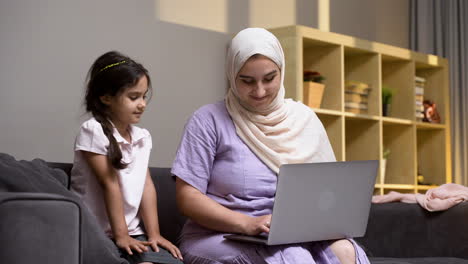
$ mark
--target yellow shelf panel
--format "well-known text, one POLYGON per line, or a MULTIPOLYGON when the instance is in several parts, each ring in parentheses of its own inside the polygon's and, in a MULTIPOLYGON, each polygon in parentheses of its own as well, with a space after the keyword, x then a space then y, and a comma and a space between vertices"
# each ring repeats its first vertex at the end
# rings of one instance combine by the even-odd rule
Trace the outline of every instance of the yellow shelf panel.
POLYGON ((432 189, 438 187, 438 185, 417 185, 417 189, 420 190, 427 190, 432 189))
POLYGON ((334 110, 323 109, 319 108, 311 108, 313 109, 315 113, 320 114, 329 115, 338 116, 342 116, 343 114, 343 112, 334 110))
POLYGON ((384 125, 400 124, 401 125, 411 125, 414 123, 411 120, 398 118, 388 117, 382 117, 382 121, 384 122, 384 125))
POLYGON ((381 117, 372 115, 363 114, 359 114, 347 112, 343 112, 344 116, 351 119, 357 119, 372 120, 377 121, 381 120, 381 117))
POLYGON ((410 190, 415 189, 416 187, 415 185, 405 184, 379 184, 380 189, 381 188, 388 189, 393 189, 410 190))
POLYGON ((438 124, 423 122, 415 122, 417 128, 423 130, 436 130, 445 129, 446 127, 446 125, 444 124, 438 124))

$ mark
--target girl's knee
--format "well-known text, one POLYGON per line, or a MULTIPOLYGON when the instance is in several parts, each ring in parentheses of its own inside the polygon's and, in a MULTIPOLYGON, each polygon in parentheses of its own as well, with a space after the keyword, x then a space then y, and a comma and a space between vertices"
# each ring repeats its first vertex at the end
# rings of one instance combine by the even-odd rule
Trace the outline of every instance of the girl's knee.
POLYGON ((346 264, 351 263, 349 264, 353 264, 355 263, 356 255, 354 246, 349 240, 343 239, 342 240, 338 240, 334 242, 330 245, 330 247, 334 254, 337 256, 341 263, 346 264))

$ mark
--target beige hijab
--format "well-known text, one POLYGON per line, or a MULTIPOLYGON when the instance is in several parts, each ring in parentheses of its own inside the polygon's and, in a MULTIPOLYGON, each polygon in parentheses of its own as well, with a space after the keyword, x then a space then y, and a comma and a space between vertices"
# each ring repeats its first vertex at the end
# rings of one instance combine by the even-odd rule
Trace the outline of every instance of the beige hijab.
POLYGON ((275 172, 279 173, 279 168, 282 164, 297 163, 335 161, 334 154, 322 124, 313 111, 307 106, 289 99, 285 99, 285 90, 283 85, 285 68, 284 54, 281 46, 277 38, 265 29, 257 28, 247 28, 238 33, 232 40, 227 52, 226 65, 227 76, 230 86, 225 99, 227 109, 235 125, 237 134, 262 161, 275 172), (240 102, 235 82, 238 73, 246 61, 255 54, 260 54, 267 57, 277 64, 281 71, 281 86, 276 97, 268 108, 260 113, 246 107, 240 102))

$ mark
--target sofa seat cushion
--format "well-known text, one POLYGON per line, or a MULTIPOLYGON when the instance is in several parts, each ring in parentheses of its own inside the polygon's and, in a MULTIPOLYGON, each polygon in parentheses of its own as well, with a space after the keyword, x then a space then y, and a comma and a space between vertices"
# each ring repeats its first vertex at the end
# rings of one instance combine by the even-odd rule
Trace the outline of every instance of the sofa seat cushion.
POLYGON ((369 258, 369 259, 372 264, 466 264, 468 263, 468 259, 455 258, 433 257, 411 258, 388 258, 378 257, 369 258))

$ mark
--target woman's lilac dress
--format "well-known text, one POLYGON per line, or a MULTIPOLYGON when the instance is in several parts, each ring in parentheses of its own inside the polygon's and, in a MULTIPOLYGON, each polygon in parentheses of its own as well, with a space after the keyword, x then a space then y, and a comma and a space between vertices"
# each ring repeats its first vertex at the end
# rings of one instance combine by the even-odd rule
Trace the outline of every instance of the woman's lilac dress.
MULTIPOLYGON (((237 135, 234 125, 226 109, 224 101, 207 105, 197 110, 186 124, 184 132, 172 169, 173 174, 227 208, 253 216, 270 214, 273 206, 276 185, 277 175, 260 160, 237 135)), ((322 263, 340 263, 329 247, 330 242, 315 242, 276 246, 268 246, 225 240, 222 233, 204 228, 189 219, 182 231, 180 248, 183 254, 185 263, 250 263, 254 264, 263 263, 322 263)), ((356 250, 356 264, 369 263, 366 255, 362 249, 351 240, 356 250)))

